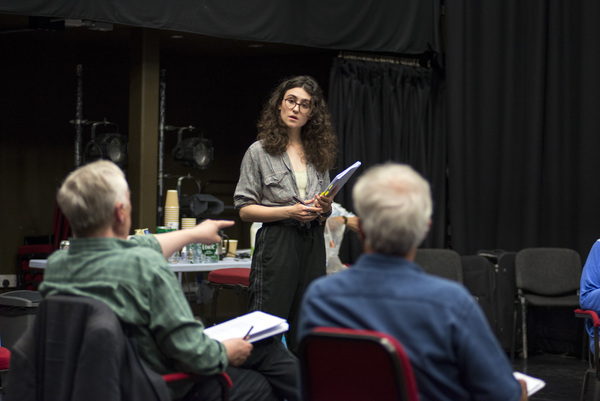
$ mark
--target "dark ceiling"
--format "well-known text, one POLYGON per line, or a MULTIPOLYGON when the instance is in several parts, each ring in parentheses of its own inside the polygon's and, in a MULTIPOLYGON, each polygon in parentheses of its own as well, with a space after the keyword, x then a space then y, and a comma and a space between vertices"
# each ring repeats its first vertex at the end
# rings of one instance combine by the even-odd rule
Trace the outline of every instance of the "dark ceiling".
MULTIPOLYGON (((12 40, 29 41, 61 40, 71 44, 77 44, 98 45, 116 47, 128 47, 131 42, 132 31, 136 28, 120 25, 104 25, 82 20, 67 20, 44 18, 31 18, 27 16, 0 14, 0 41, 8 41, 12 40)), ((161 51, 191 52, 195 54, 248 56, 328 53, 332 50, 292 45, 218 38, 204 35, 164 30, 159 31, 161 51)))

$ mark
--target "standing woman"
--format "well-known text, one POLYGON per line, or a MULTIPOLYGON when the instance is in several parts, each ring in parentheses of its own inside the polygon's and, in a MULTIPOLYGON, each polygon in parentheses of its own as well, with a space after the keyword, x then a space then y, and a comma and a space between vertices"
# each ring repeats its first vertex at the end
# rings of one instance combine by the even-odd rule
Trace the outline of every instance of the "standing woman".
POLYGON ((337 154, 337 139, 333 131, 327 106, 321 89, 315 80, 308 76, 298 76, 283 81, 272 93, 264 107, 258 123, 258 140, 251 145, 243 158, 240 174, 234 197, 234 207, 239 210, 241 221, 264 223, 257 233, 250 277, 249 310, 261 310, 287 319, 290 325, 290 333, 286 336, 289 348, 295 351, 295 334, 298 310, 305 289, 312 280, 326 274, 326 254, 324 245, 323 224, 330 214, 333 194, 326 197, 320 196, 329 183, 329 170, 333 167, 337 154), (297 202, 294 197, 305 202, 297 202))

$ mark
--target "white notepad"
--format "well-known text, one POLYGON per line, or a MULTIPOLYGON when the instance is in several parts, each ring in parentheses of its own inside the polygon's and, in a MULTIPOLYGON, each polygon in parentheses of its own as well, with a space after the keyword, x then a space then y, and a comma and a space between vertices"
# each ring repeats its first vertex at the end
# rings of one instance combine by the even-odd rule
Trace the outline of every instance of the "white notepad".
POLYGON ((274 335, 288 331, 289 325, 285 319, 260 311, 254 311, 205 329, 204 332, 210 337, 218 341, 222 341, 234 338, 244 338, 250 330, 248 342, 255 342, 274 335))
POLYGON ((527 386, 528 396, 530 396, 540 390, 544 387, 546 383, 542 380, 538 378, 533 377, 520 372, 513 372, 513 374, 516 379, 520 379, 524 380, 527 386))

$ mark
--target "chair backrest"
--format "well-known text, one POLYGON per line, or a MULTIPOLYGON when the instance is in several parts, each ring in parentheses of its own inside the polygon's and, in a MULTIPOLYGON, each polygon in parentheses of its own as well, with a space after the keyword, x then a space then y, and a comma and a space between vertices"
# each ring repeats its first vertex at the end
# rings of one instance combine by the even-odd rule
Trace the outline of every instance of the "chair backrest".
POLYGON ((411 364, 401 344, 393 337, 377 331, 319 327, 302 339, 299 350, 302 393, 304 401, 318 401, 343 400, 347 401, 370 400, 386 401, 391 400, 418 401, 418 391, 411 364))
POLYGON ((546 296, 556 296, 576 293, 579 289, 582 270, 580 255, 574 250, 566 248, 541 248, 526 248, 519 251, 516 256, 515 263, 516 284, 517 288, 526 292, 546 296))
POLYGON ((415 262, 423 268, 427 273, 456 281, 463 284, 462 266, 460 255, 455 251, 450 249, 424 248, 419 248, 416 253, 415 262))
POLYGON ((88 297, 64 296, 51 296, 43 300, 40 304, 34 325, 30 326, 13 348, 5 401, 15 400, 24 401, 60 400, 64 401, 84 399, 88 401, 115 399, 140 400, 170 400, 168 389, 162 377, 143 366, 125 334, 118 318, 110 308, 102 302, 88 297))

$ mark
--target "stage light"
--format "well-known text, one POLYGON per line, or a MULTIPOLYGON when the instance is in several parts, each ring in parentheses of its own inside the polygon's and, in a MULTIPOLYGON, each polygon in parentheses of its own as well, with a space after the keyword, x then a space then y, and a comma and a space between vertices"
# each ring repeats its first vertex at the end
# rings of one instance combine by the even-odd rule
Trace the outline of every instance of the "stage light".
POLYGON ((84 153, 84 160, 87 162, 99 159, 104 159, 112 161, 121 167, 127 162, 127 141, 126 137, 118 133, 118 129, 116 124, 105 121, 102 122, 96 122, 92 124, 91 133, 91 139, 86 145, 84 153), (95 132, 97 125, 111 126, 115 127, 116 132, 104 133, 97 137, 95 132))
POLYGON ((212 161, 214 156, 214 149, 211 140, 204 138, 201 133, 197 136, 184 139, 182 137, 183 131, 188 130, 193 131, 195 128, 191 126, 185 127, 173 127, 169 126, 164 129, 178 129, 178 142, 172 151, 172 155, 175 161, 179 162, 185 166, 190 166, 199 169, 206 169, 212 161))

